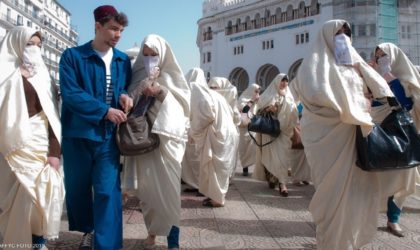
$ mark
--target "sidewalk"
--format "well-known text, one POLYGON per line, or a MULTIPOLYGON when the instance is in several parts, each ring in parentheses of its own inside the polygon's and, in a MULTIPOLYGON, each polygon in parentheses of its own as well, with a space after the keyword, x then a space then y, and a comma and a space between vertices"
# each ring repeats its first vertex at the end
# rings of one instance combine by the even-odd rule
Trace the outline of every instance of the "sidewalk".
MULTIPOLYGON (((182 193, 181 230, 181 237, 180 241, 181 249, 218 249, 316 249, 315 228, 310 214, 307 208, 314 190, 313 186, 298 187, 289 185, 289 198, 280 197, 277 190, 270 190, 264 182, 255 181, 250 177, 242 177, 238 171, 236 177, 229 189, 226 205, 222 208, 205 208, 200 204, 204 198, 195 196, 195 193, 182 193)), ((403 238, 398 238, 386 232, 386 214, 379 214, 379 226, 377 236, 373 242, 363 247, 362 250, 375 249, 387 250, 420 249, 420 201, 410 197, 406 201, 401 220, 401 225, 407 236, 403 238)), ((127 203, 123 213, 124 229, 124 249, 144 249, 140 239, 144 239, 147 235, 142 215, 139 210, 137 198, 131 197, 127 203)), ((47 244, 49 249, 77 249, 81 238, 81 234, 67 231, 67 220, 64 213, 62 224, 62 232, 59 240, 47 244)), ((157 237, 157 249, 166 249, 166 237, 157 237)))

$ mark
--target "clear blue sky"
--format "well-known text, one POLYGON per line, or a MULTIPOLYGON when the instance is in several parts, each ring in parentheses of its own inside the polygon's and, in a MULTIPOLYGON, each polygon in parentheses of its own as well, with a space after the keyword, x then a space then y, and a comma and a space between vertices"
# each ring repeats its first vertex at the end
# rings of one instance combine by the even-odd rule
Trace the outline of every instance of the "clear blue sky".
POLYGON ((113 5, 118 11, 123 12, 128 16, 129 24, 125 29, 119 42, 117 48, 123 51, 134 46, 136 42, 140 47, 142 39, 147 35, 153 33, 157 34, 165 38, 171 46, 185 74, 191 67, 199 67, 199 51, 196 44, 197 32, 197 22, 202 15, 202 0, 110 0, 106 1, 96 0, 59 0, 57 1, 71 13, 71 22, 78 32, 79 36, 79 46, 94 38, 94 25, 93 10, 98 6, 108 4, 113 5))

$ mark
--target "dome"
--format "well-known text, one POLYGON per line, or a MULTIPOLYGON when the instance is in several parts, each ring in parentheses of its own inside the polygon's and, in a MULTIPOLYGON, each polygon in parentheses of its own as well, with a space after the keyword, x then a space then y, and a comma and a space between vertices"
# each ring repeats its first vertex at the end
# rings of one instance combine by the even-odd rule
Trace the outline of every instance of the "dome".
POLYGON ((134 57, 138 57, 136 56, 138 55, 140 51, 140 47, 136 44, 135 43, 133 47, 126 50, 125 52, 130 58, 134 57))

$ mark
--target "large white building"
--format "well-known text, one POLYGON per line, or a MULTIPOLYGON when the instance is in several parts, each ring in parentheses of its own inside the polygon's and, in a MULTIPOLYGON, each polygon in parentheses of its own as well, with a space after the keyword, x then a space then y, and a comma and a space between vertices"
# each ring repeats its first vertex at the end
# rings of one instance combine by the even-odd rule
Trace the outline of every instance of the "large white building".
POLYGON ((59 72, 58 65, 62 52, 69 47, 73 47, 77 45, 78 37, 77 31, 71 25, 71 15, 57 0, 0 0, 0 40, 2 40, 6 33, 15 26, 26 26, 31 27, 42 32, 43 40, 43 55, 47 66, 53 79, 58 83, 59 79, 59 72))
POLYGON ((248 85, 255 82, 265 88, 279 72, 287 73, 293 78, 302 60, 309 51, 323 23, 331 19, 345 19, 351 24, 353 33, 353 44, 364 59, 369 60, 376 45, 382 42, 392 42, 401 47, 415 64, 420 64, 420 36, 419 13, 420 1, 412 0, 265 0, 203 0, 203 16, 198 22, 197 44, 200 51, 200 65, 209 79, 214 76, 223 76, 229 78, 238 88, 239 92, 243 91, 248 85))

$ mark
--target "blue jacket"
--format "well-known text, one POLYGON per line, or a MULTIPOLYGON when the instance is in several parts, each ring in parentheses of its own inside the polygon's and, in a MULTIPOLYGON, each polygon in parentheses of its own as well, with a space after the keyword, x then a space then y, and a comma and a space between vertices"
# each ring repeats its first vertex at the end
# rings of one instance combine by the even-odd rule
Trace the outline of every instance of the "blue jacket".
POLYGON ((411 98, 406 96, 405 93, 403 86, 401 84, 399 79, 397 78, 396 78, 389 83, 390 87, 396 98, 404 110, 410 111, 412 109, 413 103, 412 99, 411 98))
MULTIPOLYGON (((82 138, 100 142, 111 137, 115 130, 116 126, 111 122, 104 119, 109 107, 105 102, 106 94, 106 71, 104 62, 93 49, 90 41, 83 45, 65 50, 60 59, 60 86, 62 101, 62 110, 61 117, 63 137, 82 138)), ((113 49, 113 56, 111 66, 111 75, 114 91, 114 97, 112 101, 111 107, 116 108, 121 108, 119 104, 119 98, 122 93, 126 93, 127 86, 130 82, 131 72, 131 64, 127 55, 117 49, 113 49)))

